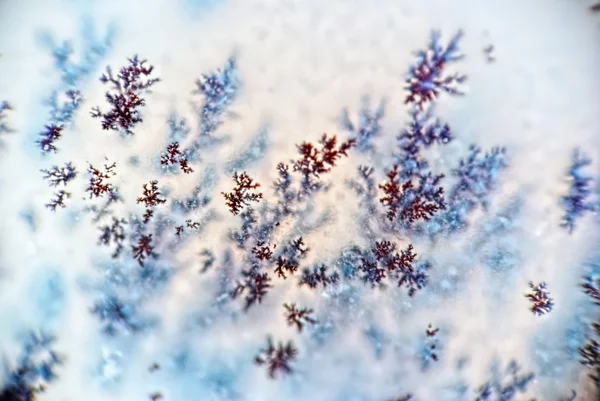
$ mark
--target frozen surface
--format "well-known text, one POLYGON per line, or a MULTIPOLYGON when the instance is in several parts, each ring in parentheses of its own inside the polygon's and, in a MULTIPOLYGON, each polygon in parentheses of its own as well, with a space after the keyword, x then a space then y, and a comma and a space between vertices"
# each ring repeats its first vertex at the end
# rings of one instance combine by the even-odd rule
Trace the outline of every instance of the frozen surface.
POLYGON ((522 378, 535 374, 522 393, 479 399, 563 401, 575 390, 578 400, 594 400, 595 388, 577 353, 591 332, 588 325, 599 313, 581 290, 583 276, 600 274, 597 204, 581 210, 564 204, 582 194, 597 202, 600 152, 600 15, 591 13, 585 0, 440 1, 271 0, 0 1, 0 99, 13 106, 2 121, 15 131, 0 137, 0 315, 0 353, 6 361, 0 386, 7 386, 16 367, 30 362, 23 355, 29 331, 50 333, 57 355, 54 381, 43 368, 30 374, 31 381, 49 381, 39 400, 143 400, 158 392, 167 400, 391 400, 411 393, 415 400, 476 400, 480 387, 493 378, 494 365, 503 373, 512 360, 518 361, 522 378), (434 115, 450 127, 454 140, 422 150, 434 174, 447 174, 443 182, 447 196, 456 179, 451 173, 474 143, 486 152, 497 146, 506 148, 506 167, 494 169, 487 201, 469 211, 464 229, 439 237, 433 224, 426 227, 430 236, 382 227, 374 215, 385 215, 384 206, 356 194, 347 181, 356 180, 358 165, 372 165, 377 186, 399 158, 396 138, 409 122, 405 76, 415 59, 414 51, 426 48, 432 30, 440 30, 444 44, 459 30, 465 32, 458 45, 465 58, 448 64, 448 70, 466 75, 464 95, 439 94, 434 115), (242 217, 230 215, 220 192, 232 191, 232 173, 245 171, 260 184, 265 202, 276 202, 277 163, 297 158, 297 143, 317 141, 324 131, 346 141, 358 128, 365 95, 376 132, 370 144, 353 148, 323 180, 332 187, 310 199, 308 211, 283 218, 268 241, 282 247, 300 235, 310 249, 293 278, 273 278, 273 286, 261 304, 244 311, 244 301, 227 296, 240 274, 252 244, 242 250, 229 235, 242 226, 242 217), (97 167, 115 162, 117 175, 110 179, 122 200, 110 206, 113 216, 126 219, 132 233, 145 208, 137 202, 144 184, 157 179, 166 203, 155 207, 152 228, 159 258, 142 268, 132 257, 128 238, 120 258, 111 258, 112 248, 98 246, 101 226, 112 223, 110 215, 94 220, 104 201, 88 198, 88 162, 97 167), (108 107, 99 78, 109 64, 115 72, 135 54, 148 61, 161 81, 152 86, 133 137, 102 129, 101 122, 89 115, 93 106, 108 107), (409 298, 404 287, 374 288, 348 273, 361 261, 351 247, 369 248, 384 237, 405 249, 411 242, 418 256, 430 263, 428 284, 409 298), (272 379, 253 361, 269 335, 281 342, 293 341, 299 352, 291 375, 272 379), (235 75, 224 77, 231 92, 215 95, 218 110, 206 112, 195 80, 227 66, 228 60, 235 60, 235 75), (66 188, 73 196, 54 212, 44 206, 61 187, 51 188, 40 171, 71 162, 79 173, 66 188), (323 263, 342 277, 333 286, 298 287, 302 269, 323 263), (533 315, 526 294, 529 282, 546 284, 555 306, 547 314, 533 315), (570 192, 569 171, 577 147, 592 161, 581 168, 589 177, 589 191, 570 192), (186 174, 159 165, 161 154, 176 139, 195 172, 186 174), (283 302, 313 309, 317 324, 308 323, 301 333, 286 324, 283 302), (64 124, 56 153, 42 154, 35 142, 48 123, 64 124), (110 315, 97 312, 115 303, 112 297, 126 299, 127 307, 110 315), (177 237, 175 229, 189 218, 199 224, 177 237), (572 233, 560 225, 568 209, 575 218, 572 233), (212 126, 199 121, 203 111, 222 123, 212 126), (440 330, 432 337, 425 335, 429 324, 440 330), (82 99, 65 97, 68 90, 80 92, 82 99), (74 52, 64 59, 65 40, 74 52))

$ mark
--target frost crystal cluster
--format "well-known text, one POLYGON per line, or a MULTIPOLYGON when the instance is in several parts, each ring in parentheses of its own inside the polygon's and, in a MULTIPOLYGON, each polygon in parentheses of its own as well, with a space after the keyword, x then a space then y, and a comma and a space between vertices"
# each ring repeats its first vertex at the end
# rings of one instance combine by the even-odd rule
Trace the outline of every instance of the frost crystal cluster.
POLYGON ((599 151, 600 61, 580 49, 591 42, 592 28, 549 38, 548 21, 592 21, 584 6, 551 0, 535 13, 529 4, 486 5, 497 22, 465 0, 447 7, 432 1, 328 2, 207 1, 151 2, 51 2, 36 12, 48 12, 46 28, 35 25, 23 10, 35 6, 0 7, 7 39, 0 41, 0 189, 4 195, 0 249, 0 307, 4 323, 0 335, 0 401, 69 400, 116 400, 519 401, 600 400, 600 221, 599 151), (85 11, 80 34, 61 42, 55 38, 73 34, 71 19, 56 23, 54 9, 70 13, 85 11), (23 54, 35 54, 20 77, 13 77, 23 54), (18 48, 35 36, 34 50, 18 48))

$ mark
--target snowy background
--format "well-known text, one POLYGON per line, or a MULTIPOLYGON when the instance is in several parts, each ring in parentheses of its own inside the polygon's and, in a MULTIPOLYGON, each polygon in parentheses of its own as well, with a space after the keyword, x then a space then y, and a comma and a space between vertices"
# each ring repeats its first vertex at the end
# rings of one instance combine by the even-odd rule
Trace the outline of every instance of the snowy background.
MULTIPOLYGON (((600 15, 588 12, 589 2, 571 0, 441 1, 270 0, 0 1, 0 98, 14 106, 6 121, 16 132, 2 136, 0 155, 0 353, 6 361, 0 383, 6 383, 22 351, 26 332, 43 330, 57 338, 51 347, 65 359, 39 400, 144 400, 157 391, 167 400, 389 400, 411 393, 415 400, 474 400, 496 362, 503 370, 512 359, 536 377, 516 400, 560 401, 577 391, 577 400, 593 400, 593 385, 579 361, 578 349, 589 335, 588 325, 598 312, 579 288, 583 275, 600 272, 597 218, 590 213, 578 220, 572 235, 559 226, 564 211, 559 199, 569 191, 567 176, 573 148, 580 147, 593 161, 586 171, 597 178, 600 158, 600 15), (502 170, 486 211, 480 208, 471 213, 467 230, 434 243, 412 238, 416 253, 432 262, 429 285, 411 298, 400 288, 373 289, 359 280, 313 291, 279 279, 262 303, 243 313, 243 300, 223 301, 218 288, 228 273, 234 282, 242 260, 227 233, 241 225, 241 218, 229 213, 219 192, 232 190, 231 172, 243 169, 259 182, 266 199, 271 198, 277 163, 296 157, 296 143, 316 140, 325 132, 348 138, 338 119, 344 108, 355 123, 365 94, 374 110, 385 98, 385 111, 373 153, 353 151, 325 179, 333 188, 315 197, 316 222, 293 218, 283 223, 279 239, 302 235, 311 252, 302 267, 322 262, 334 266, 350 244, 368 245, 359 215, 359 199, 345 183, 362 163, 375 166, 379 183, 393 163, 395 139, 408 120, 404 79, 417 49, 425 48, 432 29, 440 30, 445 44, 458 29, 465 31, 459 47, 466 57, 448 68, 468 75, 465 96, 440 95, 434 112, 451 127, 456 140, 426 151, 433 171, 448 174, 474 143, 486 151, 497 145, 507 147, 508 167, 502 170), (85 194, 87 162, 100 166, 107 159, 118 164, 113 182, 124 201, 113 207, 116 217, 142 215, 143 207, 135 202, 144 183, 157 178, 169 202, 155 209, 165 226, 155 276, 139 278, 139 266, 128 257, 112 261, 109 249, 97 246, 99 230, 88 207, 102 204, 85 194), (193 138, 198 125, 196 79, 223 67, 230 57, 235 57, 241 87, 217 131, 226 141, 199 152, 194 174, 165 174, 157 163, 170 141, 169 117, 186 120, 193 138), (105 131, 89 112, 96 105, 106 108, 104 87, 98 79, 108 64, 116 70, 135 54, 148 61, 161 81, 152 88, 133 138, 105 131), (90 310, 111 284, 111 269, 118 269, 132 284, 123 290, 149 328, 107 336, 103 322, 90 310), (56 154, 42 155, 35 143, 53 108, 45 99, 70 89, 80 90, 84 101, 67 123, 56 154), (252 360, 269 334, 277 341, 293 340, 299 351, 293 374, 273 380, 252 360), (79 173, 66 208, 53 212, 44 207, 55 191, 45 183, 39 170, 71 161, 79 173), (528 281, 546 282, 556 306, 549 314, 535 317, 525 296, 528 281), (319 323, 298 333, 286 324, 281 305, 285 302, 311 307, 319 323), (439 360, 423 366, 424 333, 429 324, 439 328, 439 360), (200 232, 178 240, 173 229, 187 218, 207 222, 200 232), (173 204, 191 195, 207 202, 184 217, 173 204), (214 252, 215 263, 201 274, 204 249, 214 252), (67 40, 74 51, 65 64, 56 57, 67 40), (488 63, 484 49, 491 44, 495 61, 488 63), (161 369, 148 371, 155 361, 161 369)), ((393 240, 408 244, 400 233, 393 240)))

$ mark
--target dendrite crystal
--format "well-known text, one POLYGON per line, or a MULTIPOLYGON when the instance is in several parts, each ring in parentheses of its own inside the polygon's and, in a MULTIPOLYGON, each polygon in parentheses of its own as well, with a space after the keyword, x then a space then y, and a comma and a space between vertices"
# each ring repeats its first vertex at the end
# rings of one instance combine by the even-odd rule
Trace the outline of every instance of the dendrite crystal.
POLYGON ((540 315, 545 314, 551 311, 554 305, 553 299, 549 297, 549 293, 547 290, 547 285, 543 282, 536 285, 532 282, 529 283, 530 291, 525 296, 529 299, 531 303, 530 310, 535 314, 540 315))
POLYGON ((99 107, 93 108, 91 114, 93 118, 102 118, 102 129, 107 130, 122 131, 129 135, 134 135, 133 128, 139 123, 143 121, 139 108, 145 105, 145 100, 142 95, 148 92, 150 87, 161 80, 158 78, 149 78, 153 71, 154 67, 145 65, 148 60, 140 60, 136 54, 133 58, 128 59, 129 64, 121 68, 117 76, 114 76, 111 68, 107 67, 105 73, 100 77, 100 82, 112 85, 112 90, 107 91, 105 96, 107 101, 112 107, 109 111, 105 112, 101 111, 99 107))

